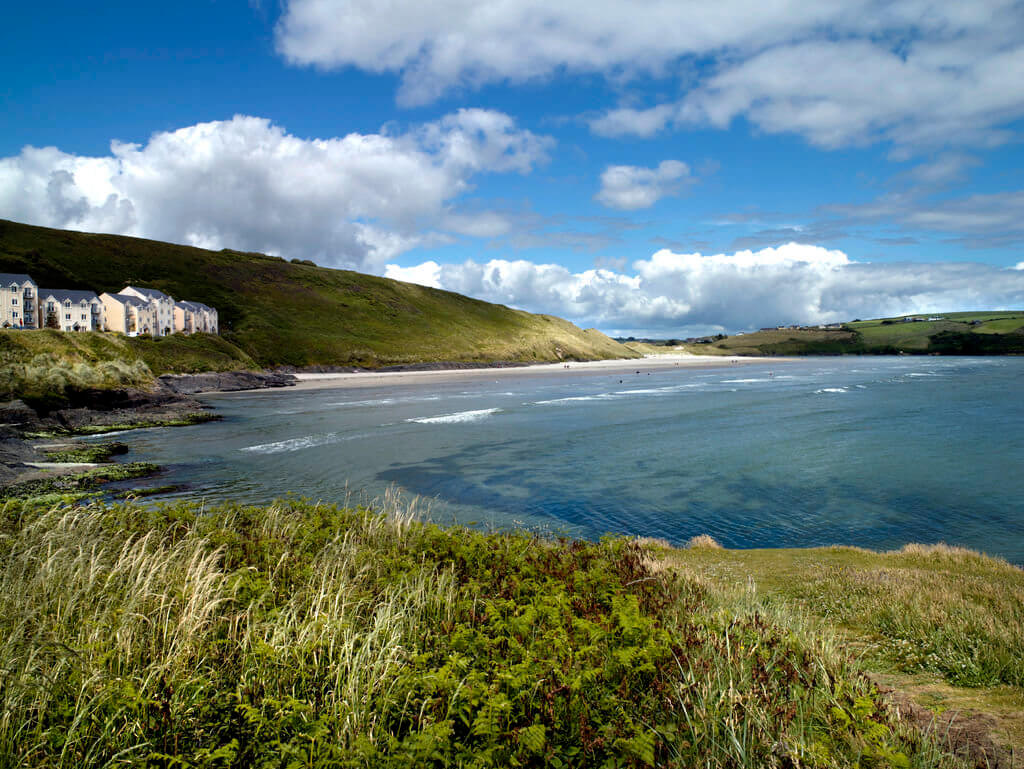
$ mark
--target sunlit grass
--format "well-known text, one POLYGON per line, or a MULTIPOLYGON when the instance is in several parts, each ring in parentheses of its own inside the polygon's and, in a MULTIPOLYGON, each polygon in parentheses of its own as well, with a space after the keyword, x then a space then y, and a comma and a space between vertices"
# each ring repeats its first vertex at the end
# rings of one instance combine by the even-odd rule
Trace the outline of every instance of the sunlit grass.
POLYGON ((674 578, 653 552, 619 539, 599 544, 539 539, 522 533, 490 534, 423 524, 397 496, 376 504, 381 513, 291 501, 261 508, 231 505, 208 509, 198 505, 55 508, 7 504, 0 546, 0 766, 329 766, 856 766, 954 766, 930 741, 896 722, 840 642, 815 632, 803 614, 766 603, 745 587, 715 594, 701 577, 674 578))

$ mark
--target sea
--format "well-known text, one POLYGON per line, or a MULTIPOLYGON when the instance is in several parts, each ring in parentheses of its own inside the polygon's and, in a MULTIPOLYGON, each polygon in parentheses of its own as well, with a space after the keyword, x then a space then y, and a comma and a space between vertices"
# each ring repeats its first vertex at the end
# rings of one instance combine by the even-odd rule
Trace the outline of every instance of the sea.
POLYGON ((549 535, 597 539, 607 534, 657 537, 679 545, 702 533, 731 548, 848 545, 890 550, 912 542, 958 544, 1024 564, 1024 358, 926 357, 829 357, 703 368, 682 367, 624 374, 605 371, 484 377, 471 380, 338 389, 282 390, 201 396, 224 420, 182 428, 156 428, 119 434, 131 447, 130 459, 156 462, 165 468, 160 477, 143 483, 180 487, 154 501, 182 498, 265 503, 288 496, 352 504, 371 501, 394 489, 418 501, 431 520, 494 529, 525 528, 549 535))

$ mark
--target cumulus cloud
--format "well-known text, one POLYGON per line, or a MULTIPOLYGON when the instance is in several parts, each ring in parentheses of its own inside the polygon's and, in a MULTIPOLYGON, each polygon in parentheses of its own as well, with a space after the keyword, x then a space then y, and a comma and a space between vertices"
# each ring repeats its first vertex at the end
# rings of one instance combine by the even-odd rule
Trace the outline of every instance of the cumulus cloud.
POLYGON ((698 329, 746 330, 783 323, 823 323, 900 314, 1024 306, 1024 271, 979 264, 950 263, 878 264, 856 262, 842 252, 811 245, 792 243, 773 248, 724 254, 676 253, 665 248, 632 265, 631 274, 606 268, 575 272, 559 265, 495 259, 484 263, 439 264, 435 261, 407 268, 388 265, 388 276, 452 290, 515 307, 567 317, 583 326, 596 326, 610 332, 674 336, 698 329))
POLYGON ((635 210, 650 207, 663 197, 676 195, 685 183, 691 181, 690 170, 686 164, 676 160, 664 160, 654 169, 624 165, 608 166, 601 176, 601 189, 595 196, 596 200, 608 207, 624 210, 635 210))
POLYGON ((650 0, 639 6, 629 0, 502 1, 442 0, 425 5, 415 0, 288 0, 277 29, 277 48, 291 63, 329 68, 355 67, 400 75, 399 101, 408 105, 428 103, 451 91, 500 82, 517 83, 564 73, 599 73, 623 85, 647 76, 678 76, 683 98, 644 108, 632 103, 593 119, 592 129, 599 134, 649 136, 670 125, 705 124, 722 127, 741 115, 767 132, 798 132, 819 146, 834 147, 884 140, 907 145, 953 143, 987 145, 1007 139, 1007 126, 1024 115, 1024 45, 1019 41, 1024 9, 1016 0, 922 3, 915 0, 828 0, 822 2, 731 0, 703 3, 650 0))
POLYGON ((465 109, 405 133, 352 134, 328 139, 302 139, 263 118, 244 116, 154 134, 145 145, 113 142, 108 157, 86 157, 65 153, 54 147, 26 147, 19 155, 0 159, 0 216, 48 226, 135 235, 212 248, 228 247, 305 257, 325 263, 374 270, 414 246, 435 244, 451 238, 445 233, 492 234, 503 231, 502 217, 489 213, 461 214, 452 207, 459 196, 472 189, 474 176, 487 172, 527 172, 546 159, 552 140, 518 128, 511 117, 491 110, 465 109))

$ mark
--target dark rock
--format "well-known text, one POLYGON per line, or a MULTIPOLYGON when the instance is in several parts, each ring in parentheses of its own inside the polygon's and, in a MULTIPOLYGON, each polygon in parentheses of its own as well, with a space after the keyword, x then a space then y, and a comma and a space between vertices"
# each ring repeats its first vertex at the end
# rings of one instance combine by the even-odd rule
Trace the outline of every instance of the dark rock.
POLYGON ((164 375, 158 378, 159 388, 172 393, 187 395, 208 392, 227 392, 284 387, 296 385, 297 379, 289 373, 277 372, 260 372, 236 371, 234 372, 210 372, 187 375, 164 375))

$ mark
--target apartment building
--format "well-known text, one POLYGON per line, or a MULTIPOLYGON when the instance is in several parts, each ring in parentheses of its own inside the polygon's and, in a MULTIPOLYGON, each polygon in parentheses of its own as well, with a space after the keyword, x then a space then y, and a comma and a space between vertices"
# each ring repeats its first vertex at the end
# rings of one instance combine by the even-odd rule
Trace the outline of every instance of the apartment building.
POLYGON ((176 333, 218 333, 218 318, 216 309, 199 302, 183 301, 176 301, 174 307, 174 329, 176 333))
POLYGON ((93 291, 64 289, 40 289, 30 275, 0 273, 0 327, 10 329, 54 328, 68 332, 83 331, 113 331, 132 336, 143 334, 157 337, 177 333, 220 333, 217 309, 200 302, 178 301, 158 290, 128 285, 118 294, 104 293, 98 296, 93 291))
POLYGON ((160 336, 157 332, 159 319, 153 303, 139 298, 133 295, 104 293, 99 297, 103 305, 105 322, 104 330, 117 332, 131 336, 145 335, 160 336))
POLYGON ((7 328, 38 328, 37 310, 38 296, 38 287, 29 275, 23 274, 12 274, 0 273, 0 327, 7 328))
POLYGON ((173 333, 177 330, 174 324, 174 312, 175 300, 163 292, 154 289, 126 286, 119 294, 133 297, 150 303, 155 314, 156 322, 154 336, 164 336, 173 333))
POLYGON ((39 289, 37 326, 41 328, 53 328, 65 331, 104 331, 104 305, 98 296, 92 291, 57 289, 39 289))

